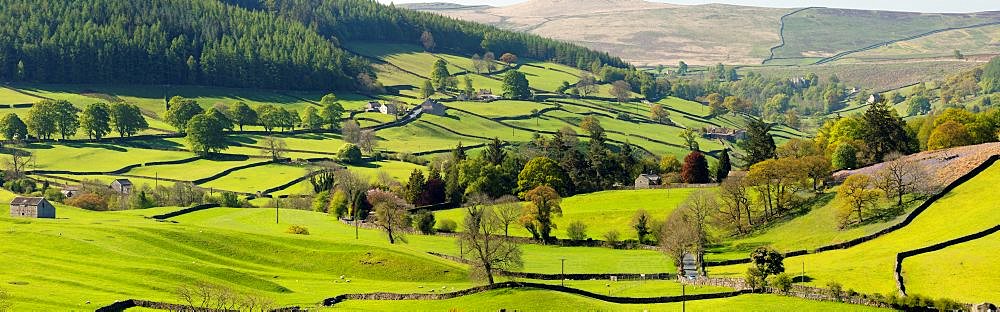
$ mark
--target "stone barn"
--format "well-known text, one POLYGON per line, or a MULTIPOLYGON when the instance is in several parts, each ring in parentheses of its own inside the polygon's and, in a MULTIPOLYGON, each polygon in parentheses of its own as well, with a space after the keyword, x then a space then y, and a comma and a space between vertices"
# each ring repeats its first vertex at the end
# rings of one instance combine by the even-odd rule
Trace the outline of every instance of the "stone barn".
POLYGON ((12 217, 39 218, 56 218, 55 207, 42 197, 19 197, 14 198, 10 203, 10 213, 12 217))
POLYGON ((397 105, 392 103, 388 103, 381 105, 381 106, 378 111, 383 114, 391 115, 394 116, 398 115, 399 109, 397 105))
POLYGON ((426 99, 421 105, 422 112, 425 113, 440 116, 445 116, 447 112, 445 112, 447 108, 442 104, 436 101, 430 99, 426 99))
POLYGON ((70 198, 76 195, 80 192, 80 187, 78 186, 65 186, 60 191, 65 197, 70 198))
POLYGON ((121 194, 126 195, 130 194, 133 187, 133 184, 127 179, 116 179, 111 183, 110 188, 116 192, 121 194))
POLYGON ((652 174, 641 174, 636 178, 635 183, 635 189, 648 189, 653 187, 662 185, 662 179, 658 175, 652 174))

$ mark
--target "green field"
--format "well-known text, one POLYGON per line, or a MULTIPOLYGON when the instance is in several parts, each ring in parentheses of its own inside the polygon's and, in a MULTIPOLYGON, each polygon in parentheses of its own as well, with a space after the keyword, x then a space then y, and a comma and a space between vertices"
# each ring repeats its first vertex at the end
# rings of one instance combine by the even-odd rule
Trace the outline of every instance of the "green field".
POLYGON ((909 293, 946 297, 965 302, 978 302, 983 301, 994 302, 1000 299, 1000 290, 996 287, 983 287, 983 285, 997 285, 1000 281, 1000 273, 997 269, 997 262, 995 257, 989 255, 991 251, 1000 250, 1000 234, 993 234, 986 237, 946 248, 941 250, 908 258, 903 263, 903 274, 905 284, 909 293))
POLYGON ((239 170, 231 173, 218 179, 210 181, 199 186, 207 188, 249 193, 254 193, 284 184, 307 174, 309 170, 303 167, 278 164, 272 164, 249 169, 239 170))
MULTIPOLYGON (((983 194, 989 194, 995 185, 1000 182, 1000 166, 994 165, 973 179, 963 184, 935 203, 904 228, 848 249, 812 254, 785 260, 786 266, 797 267, 804 264, 806 273, 812 279, 808 284, 822 287, 833 280, 861 292, 872 293, 885 293, 894 292, 896 287, 892 272, 896 254, 900 252, 927 246, 980 231, 1000 223, 1000 215, 996 214, 997 203, 983 200, 983 194)), ((946 268, 952 269, 961 258, 935 257, 931 254, 917 259, 922 265, 923 270, 946 268)), ((962 300, 978 301, 994 298, 996 293, 980 286, 982 290, 963 292, 962 300)), ((716 275, 741 275, 746 270, 744 265, 709 268, 709 273, 716 275)), ((957 293, 942 287, 925 287, 916 293, 935 298, 957 293)), ((968 271, 962 270, 962 276, 974 276, 980 269, 975 268, 968 271)))

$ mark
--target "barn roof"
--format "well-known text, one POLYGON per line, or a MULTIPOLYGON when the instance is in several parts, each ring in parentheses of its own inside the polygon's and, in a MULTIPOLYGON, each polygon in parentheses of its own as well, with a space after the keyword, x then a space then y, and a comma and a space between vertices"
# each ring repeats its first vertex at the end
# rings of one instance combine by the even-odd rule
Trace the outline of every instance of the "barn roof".
POLYGON ((120 185, 126 186, 127 185, 132 185, 131 181, 127 179, 117 179, 113 181, 116 182, 120 185))
POLYGON ((20 197, 16 197, 11 201, 10 205, 25 205, 38 206, 41 202, 45 201, 45 199, 41 197, 24 197, 18 196, 20 197))

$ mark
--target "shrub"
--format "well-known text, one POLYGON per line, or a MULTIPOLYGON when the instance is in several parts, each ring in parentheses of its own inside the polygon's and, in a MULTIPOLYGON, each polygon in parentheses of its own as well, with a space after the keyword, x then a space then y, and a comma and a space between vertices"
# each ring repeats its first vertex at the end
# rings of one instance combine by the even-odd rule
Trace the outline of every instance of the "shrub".
POLYGON ((328 208, 328 212, 335 215, 336 217, 341 218, 345 216, 348 212, 347 195, 342 191, 338 189, 333 194, 330 199, 330 203, 328 208))
POLYGON ((457 223, 452 220, 445 219, 437 221, 437 230, 441 232, 449 233, 453 233, 456 231, 457 227, 457 223))
POLYGON ((569 224, 567 228, 567 234, 570 239, 578 241, 585 240, 587 236, 586 232, 587 228, 586 224, 578 220, 569 224))
POLYGON ((934 301, 934 307, 939 311, 954 311, 962 309, 962 305, 950 299, 946 298, 940 298, 934 301))
POLYGON ((22 194, 26 194, 34 192, 37 188, 35 182, 29 179, 23 178, 6 182, 5 185, 9 190, 15 193, 22 194))
POLYGON ((80 193, 73 197, 66 200, 65 203, 69 205, 84 209, 91 210, 100 211, 104 211, 108 210, 108 202, 102 198, 98 195, 93 193, 80 193))
POLYGON ((748 269, 745 275, 745 281, 748 287, 754 290, 758 290, 764 288, 766 285, 766 273, 754 266, 749 268, 748 269))
POLYGON ((362 156, 361 150, 356 144, 347 143, 342 146, 338 152, 338 160, 344 163, 351 164, 356 164, 360 163, 362 156))
POLYGON ((60 190, 52 188, 45 189, 44 196, 47 201, 62 202, 67 198, 65 196, 60 190))
POLYGON ((829 288, 830 296, 836 300, 837 301, 843 301, 843 295, 844 297, 842 286, 841 284, 834 281, 830 281, 832 282, 827 283, 827 287, 829 288))
POLYGON ((607 232, 606 232, 603 237, 606 243, 612 248, 618 248, 618 246, 620 242, 620 233, 616 230, 611 230, 607 232))
POLYGON ((788 274, 784 273, 780 273, 772 278, 769 284, 771 288, 779 290, 784 293, 788 293, 791 288, 792 284, 792 278, 788 274))
POLYGON ((436 222, 434 214, 426 210, 421 210, 416 212, 413 218, 416 227, 421 233, 426 234, 434 234, 434 226, 436 222))
POLYGON ((295 225, 290 225, 286 231, 286 233, 291 234, 305 235, 309 235, 310 234, 308 230, 305 226, 295 225))
POLYGON ((219 204, 223 207, 240 208, 241 204, 238 197, 235 193, 231 192, 222 192, 220 195, 220 200, 219 204))
POLYGON ((312 210, 315 212, 319 212, 328 213, 327 209, 329 208, 330 196, 329 191, 322 191, 317 193, 312 202, 312 210))

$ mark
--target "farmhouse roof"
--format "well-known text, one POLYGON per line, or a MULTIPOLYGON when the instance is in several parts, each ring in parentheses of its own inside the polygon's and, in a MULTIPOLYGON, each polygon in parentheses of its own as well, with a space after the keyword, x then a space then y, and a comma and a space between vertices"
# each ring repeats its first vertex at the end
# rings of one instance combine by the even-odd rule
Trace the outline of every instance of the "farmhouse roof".
POLYGON ((18 196, 13 199, 10 204, 13 205, 24 205, 37 206, 41 204, 45 199, 41 197, 24 197, 18 196))
POLYGON ((643 178, 647 179, 651 181, 659 181, 660 179, 661 178, 657 175, 653 174, 640 174, 640 177, 643 178))
POLYGON ((127 179, 117 179, 112 183, 116 182, 120 185, 124 185, 122 186, 128 185, 132 185, 131 181, 127 179))

